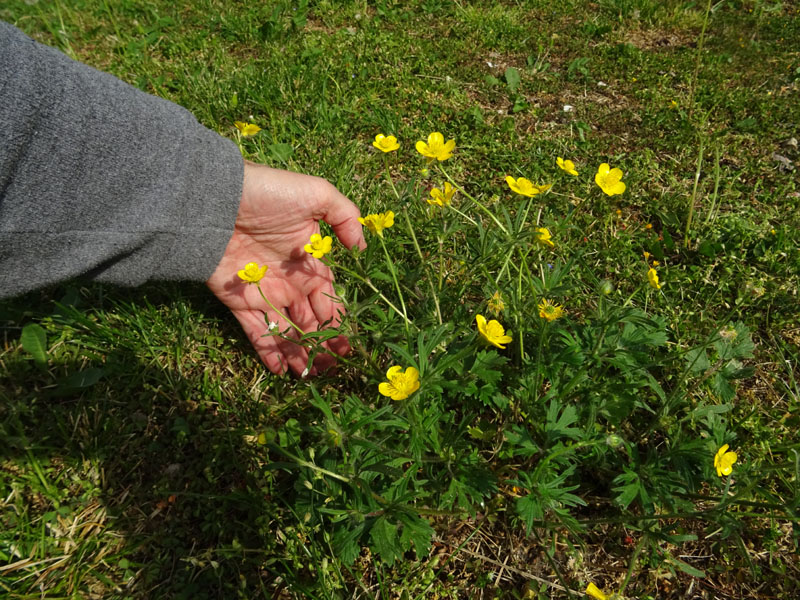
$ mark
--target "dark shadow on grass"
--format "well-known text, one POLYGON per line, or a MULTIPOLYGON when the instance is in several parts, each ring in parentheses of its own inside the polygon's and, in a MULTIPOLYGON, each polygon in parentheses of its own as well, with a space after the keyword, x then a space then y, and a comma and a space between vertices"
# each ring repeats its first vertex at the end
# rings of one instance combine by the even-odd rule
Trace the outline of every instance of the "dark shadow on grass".
MULTIPOLYGON (((143 352, 147 340, 128 335, 122 323, 115 343, 113 331, 81 333, 66 343, 84 344, 72 357, 51 361, 45 374, 26 356, 14 355, 0 365, 0 458, 9 481, 25 482, 20 474, 44 464, 52 495, 24 484, 17 497, 20 509, 33 521, 58 508, 54 496, 70 516, 95 501, 105 508, 107 517, 102 526, 122 538, 98 537, 108 543, 86 549, 88 554, 76 555, 45 578, 45 587, 89 564, 75 592, 86 593, 89 586, 98 584, 110 593, 116 583, 120 597, 197 598, 231 598, 243 591, 253 597, 272 597, 284 584, 276 583, 276 573, 294 572, 280 537, 287 508, 273 493, 281 485, 293 485, 290 477, 278 482, 263 467, 268 460, 266 449, 255 442, 254 432, 271 417, 266 399, 285 394, 288 380, 266 377, 261 384, 262 400, 243 399, 229 387, 241 386, 243 394, 253 389, 248 375, 240 378, 205 368, 214 359, 206 350, 174 362, 173 353, 187 340, 177 339, 149 354, 143 352), (65 384, 91 368, 102 372, 97 382, 82 388, 65 384), (92 558, 103 551, 108 553, 101 563, 92 558)), ((93 286, 86 291, 79 311, 84 314, 122 302, 147 315, 154 306, 179 302, 187 313, 219 318, 225 339, 238 339, 233 353, 250 357, 249 368, 262 368, 233 318, 202 286, 158 286, 129 290, 93 286)), ((53 293, 41 293, 0 304, 1 325, 8 345, 14 347, 23 323, 54 315, 53 293)), ((57 327, 91 328, 91 320, 77 324, 75 313, 67 312, 57 327)), ((25 534, 8 527, 12 514, 2 509, 6 543, 25 534)), ((19 583, 19 591, 38 592, 37 577, 19 583)), ((106 319, 99 327, 109 327, 114 319, 106 319)))

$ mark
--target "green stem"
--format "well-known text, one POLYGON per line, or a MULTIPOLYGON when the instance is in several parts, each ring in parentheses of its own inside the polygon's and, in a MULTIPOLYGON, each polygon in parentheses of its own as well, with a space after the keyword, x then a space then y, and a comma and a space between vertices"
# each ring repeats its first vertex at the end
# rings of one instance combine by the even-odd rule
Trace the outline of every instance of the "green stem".
POLYGON ((510 234, 506 228, 489 209, 459 186, 448 174, 440 163, 436 166, 438 166, 443 175, 447 178, 456 190, 460 192, 469 199, 487 214, 506 235, 510 234))
POLYGON ((386 170, 387 179, 397 199, 399 200, 400 196, 393 182, 389 166, 388 156, 385 152, 383 156, 386 170))
POLYGON ((554 560, 542 542, 542 541, 535 529, 532 529, 531 531, 539 544, 543 547, 545 557, 551 568, 555 572, 558 579, 563 587, 567 592, 567 594, 570 599, 574 598, 572 591, 554 560))
POLYGON ((373 292, 377 293, 384 302, 401 317, 405 320, 407 326, 412 324, 412 323, 403 312, 398 308, 373 284, 369 278, 365 277, 357 272, 342 266, 343 265, 336 265, 336 268, 366 284, 373 292))
POLYGON ((410 335, 409 325, 410 321, 407 316, 407 312, 403 294, 402 293, 392 259, 385 244, 383 237, 379 235, 380 242, 386 258, 387 266, 389 269, 396 288, 402 309, 402 315, 404 318, 404 323, 407 337, 410 335))
POLYGON ((306 333, 297 325, 286 315, 276 308, 272 302, 266 297, 259 283, 258 286, 258 290, 263 300, 268 304, 270 308, 280 316, 284 318, 301 336, 306 333))
POLYGON ((728 494, 731 486, 732 480, 729 474, 726 480, 726 484, 719 503, 716 508, 718 510, 724 508, 730 501, 732 499, 728 494))
MULTIPOLYGON (((428 261, 424 258, 409 217, 408 212, 405 208, 402 210, 408 230, 413 242, 414 246, 422 265, 427 268, 428 261)), ((433 281, 431 278, 426 278, 429 284, 434 302, 437 316, 440 326, 443 322, 438 296, 435 289, 433 281)))
POLYGON ((694 108, 694 99, 697 81, 699 73, 704 45, 705 34, 709 19, 712 2, 712 0, 708 0, 704 17, 702 28, 697 47, 696 54, 695 66, 691 84, 689 102, 688 117, 691 122, 691 120, 694 108))
POLYGON ((467 215, 466 214, 451 206, 450 205, 449 209, 455 212, 466 220, 470 222, 472 225, 477 226, 477 222, 467 215))
POLYGON ((619 595, 624 597, 624 591, 630 580, 633 574, 634 569, 639 556, 643 549, 648 539, 646 535, 643 535, 636 547, 631 557, 627 572, 619 590, 619 595))
POLYGON ((689 233, 693 218, 698 186, 700 177, 704 153, 704 138, 701 137, 696 169, 692 194, 689 201, 689 206, 684 238, 684 247, 689 248, 690 242, 689 233))

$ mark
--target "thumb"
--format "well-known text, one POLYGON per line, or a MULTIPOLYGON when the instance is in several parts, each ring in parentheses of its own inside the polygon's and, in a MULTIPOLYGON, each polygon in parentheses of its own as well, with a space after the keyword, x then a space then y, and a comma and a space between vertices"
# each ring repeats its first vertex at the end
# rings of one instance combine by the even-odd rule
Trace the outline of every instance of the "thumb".
POLYGON ((348 199, 335 188, 332 184, 328 184, 327 199, 322 217, 324 221, 331 225, 338 239, 348 248, 356 246, 362 250, 366 248, 366 244, 362 227, 358 220, 360 213, 359 209, 348 199))

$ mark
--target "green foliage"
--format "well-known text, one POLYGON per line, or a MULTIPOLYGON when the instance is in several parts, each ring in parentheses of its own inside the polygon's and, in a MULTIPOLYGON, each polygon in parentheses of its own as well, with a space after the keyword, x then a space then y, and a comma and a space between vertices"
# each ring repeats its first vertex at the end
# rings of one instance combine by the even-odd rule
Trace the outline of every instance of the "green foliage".
POLYGON ((23 349, 31 355, 38 367, 43 368, 47 362, 47 336, 45 330, 39 325, 35 323, 29 323, 23 327, 20 338, 20 342, 23 349))
POLYGON ((415 1, 223 3, 107 2, 37 3, 9 0, 0 15, 40 39, 148 91, 180 103, 211 128, 234 139, 234 120, 252 120, 264 130, 240 143, 246 158, 327 177, 365 212, 394 210, 397 220, 380 241, 372 236, 364 253, 336 248, 330 259, 348 314, 340 328, 306 333, 300 341, 320 353, 332 335, 346 334, 354 348, 334 377, 294 381, 266 375, 233 323, 199 287, 168 285, 134 291, 91 285, 44 292, 0 304, 5 345, 0 349, 1 547, 2 589, 21 596, 82 597, 477 597, 493 586, 499 597, 517 597, 525 573, 579 591, 588 576, 610 583, 609 563, 630 565, 626 597, 652 595, 652 574, 668 574, 676 594, 687 594, 696 576, 725 591, 730 572, 739 583, 728 595, 797 596, 790 573, 798 538, 797 366, 798 207, 796 174, 768 158, 775 152, 797 165, 795 84, 799 73, 789 40, 798 37, 798 17, 787 5, 714 4, 703 53, 695 48, 704 6, 646 0, 570 4, 415 1), (393 365, 420 369, 420 391, 394 402, 376 391, 393 365), (412 147, 433 130, 457 140, 456 153, 444 163, 426 166, 412 147), (627 191, 608 198, 592 182, 601 161, 623 169, 627 191), (475 327, 475 314, 499 320, 514 340, 503 349, 485 343, 475 327), (384 179, 387 168, 368 143, 380 132, 399 136, 402 150, 386 157, 398 198, 384 179), (507 190, 506 174, 554 187, 529 200, 507 190), (429 190, 449 180, 458 187, 451 210, 428 205, 429 190), (712 459, 723 443, 739 454, 730 479, 717 476, 712 459), (563 305, 567 314, 551 323, 538 317, 543 299, 563 305), (655 259, 663 289, 650 289, 644 274, 655 259), (556 156, 576 161, 578 178, 555 167, 556 156), (541 246, 535 228, 548 227, 557 246, 541 246), (688 246, 683 239, 690 197, 695 211, 688 246), (489 300, 500 291, 506 308, 493 314, 489 300), (707 140, 706 158, 699 161, 698 140, 707 140))

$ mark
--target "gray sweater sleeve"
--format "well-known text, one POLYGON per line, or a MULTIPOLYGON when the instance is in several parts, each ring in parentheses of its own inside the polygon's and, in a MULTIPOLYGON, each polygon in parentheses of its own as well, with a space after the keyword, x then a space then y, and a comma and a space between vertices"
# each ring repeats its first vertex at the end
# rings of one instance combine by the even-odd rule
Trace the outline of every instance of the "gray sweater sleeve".
POLYGON ((242 190, 243 160, 236 144, 201 126, 186 109, 145 93, 109 75, 74 61, 54 49, 35 42, 10 25, 0 21, 0 297, 7 297, 76 276, 125 285, 137 285, 151 279, 205 281, 215 269, 231 236, 242 190))

